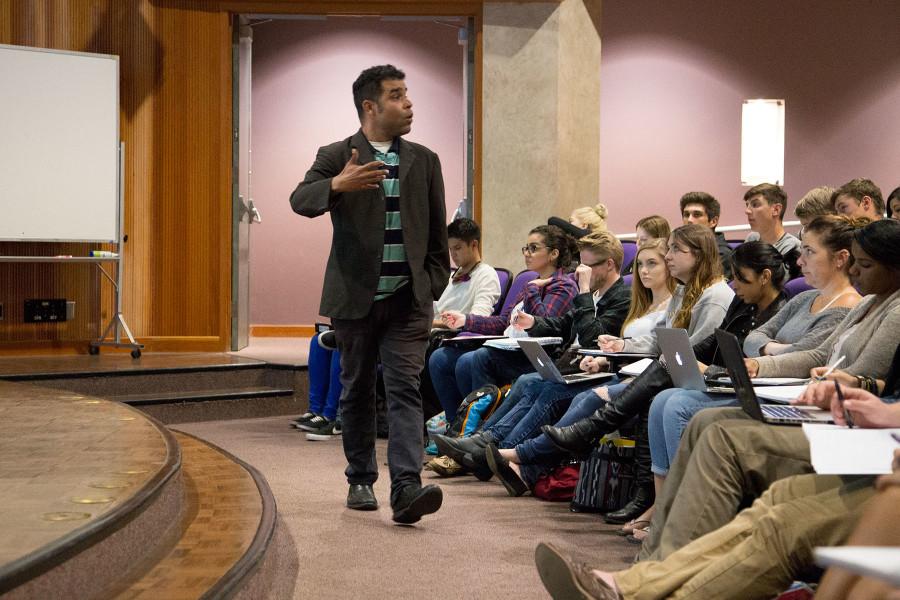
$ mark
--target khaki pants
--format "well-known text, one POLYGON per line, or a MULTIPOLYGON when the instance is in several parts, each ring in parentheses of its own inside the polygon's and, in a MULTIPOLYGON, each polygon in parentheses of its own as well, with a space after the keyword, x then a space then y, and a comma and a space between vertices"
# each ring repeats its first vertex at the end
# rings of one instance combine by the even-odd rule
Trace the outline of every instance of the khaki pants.
POLYGON ((840 545, 849 536, 866 503, 875 493, 872 477, 846 478, 805 474, 778 480, 749 508, 742 511, 726 525, 697 539, 660 561, 643 561, 624 571, 613 574, 625 599, 686 598, 706 599, 715 598, 770 598, 785 590, 799 573, 813 562, 813 547, 840 545))
POLYGON ((808 443, 800 427, 771 425, 754 420, 738 408, 714 408, 701 411, 693 417, 684 433, 661 494, 656 500, 656 506, 648 538, 644 542, 638 560, 660 560, 694 540, 729 523, 741 508, 760 496, 774 481, 794 475, 812 472, 808 443))

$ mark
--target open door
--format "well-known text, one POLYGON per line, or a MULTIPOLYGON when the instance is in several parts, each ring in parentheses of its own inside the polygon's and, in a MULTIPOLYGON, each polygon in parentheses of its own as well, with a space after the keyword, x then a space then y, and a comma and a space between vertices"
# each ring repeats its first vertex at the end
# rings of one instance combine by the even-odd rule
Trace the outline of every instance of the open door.
POLYGON ((232 195, 233 217, 232 252, 232 297, 231 350, 240 350, 248 345, 250 324, 250 257, 249 253, 251 225, 262 220, 253 203, 251 189, 251 152, 250 143, 251 121, 251 83, 252 29, 237 15, 233 31, 233 186, 232 195))

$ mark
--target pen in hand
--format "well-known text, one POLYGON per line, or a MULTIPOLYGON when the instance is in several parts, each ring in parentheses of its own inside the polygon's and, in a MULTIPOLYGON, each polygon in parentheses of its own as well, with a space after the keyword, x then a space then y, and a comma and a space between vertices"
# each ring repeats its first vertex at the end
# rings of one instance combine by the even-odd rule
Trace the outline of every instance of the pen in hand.
POLYGON ((854 428, 855 424, 850 413, 847 409, 844 404, 844 397, 840 385, 836 380, 834 383, 837 395, 838 401, 842 409, 844 418, 847 424, 848 428, 854 428))
POLYGON ((815 380, 820 382, 825 380, 837 367, 845 359, 845 355, 842 355, 821 375, 815 378, 815 380))

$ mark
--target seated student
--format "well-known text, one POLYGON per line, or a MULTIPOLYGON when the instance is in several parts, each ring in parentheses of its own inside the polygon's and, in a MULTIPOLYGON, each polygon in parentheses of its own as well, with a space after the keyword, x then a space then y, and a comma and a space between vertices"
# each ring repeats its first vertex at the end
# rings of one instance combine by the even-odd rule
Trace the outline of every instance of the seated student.
POLYGON ((875 221, 883 218, 885 209, 881 189, 870 179, 858 178, 846 183, 834 192, 832 199, 832 203, 837 214, 841 214, 853 218, 866 218, 875 221))
POLYGON ((849 280, 851 260, 850 253, 854 232, 867 223, 860 221, 852 221, 845 217, 831 215, 818 217, 808 223, 804 232, 798 264, 807 283, 814 288, 798 294, 773 318, 748 335, 743 345, 745 355, 752 358, 767 355, 775 355, 814 348, 822 342, 854 306, 860 301, 861 297, 849 280))
MULTIPOLYGON (((900 448, 894 450, 893 473, 879 477, 876 481, 876 494, 863 511, 856 527, 846 541, 846 546, 891 547, 895 549, 900 546, 900 448)), ((823 576, 816 591, 816 598, 820 600, 869 600, 875 598, 900 598, 900 586, 894 585, 879 577, 864 575, 836 567, 830 567, 823 576)))
POLYGON ((569 218, 569 223, 576 227, 586 231, 585 235, 607 230, 608 209, 604 204, 598 203, 597 205, 581 207, 573 210, 569 218))
MULTIPOLYGON (((811 471, 807 440, 799 427, 775 427, 753 420, 742 409, 720 408, 701 411, 691 421, 685 431, 655 509, 650 532, 642 547, 640 558, 659 560, 698 537, 725 524, 735 515, 745 499, 757 497, 776 479, 811 471)), ((900 223, 883 219, 855 231, 852 252, 854 261, 849 274, 861 293, 867 294, 823 343, 814 349, 746 360, 750 376, 797 377, 824 375, 830 365, 843 356, 842 368, 827 375, 827 379, 839 381, 845 387, 871 387, 872 378, 883 378, 887 372, 900 335, 900 223)))
MULTIPOLYGON (((527 317, 525 325, 534 335, 562 334, 565 339, 576 337, 584 347, 595 347, 598 335, 621 331, 624 336, 647 335, 664 316, 676 284, 665 264, 666 240, 654 239, 646 242, 640 249, 636 257, 640 276, 633 279, 630 292, 623 286, 621 278, 597 301, 596 316, 590 319, 594 301, 585 293, 576 298, 576 310, 561 318, 539 318, 527 317), (622 314, 623 307, 629 311, 627 315, 622 314)), ((491 478, 482 452, 488 442, 502 443, 503 447, 513 447, 518 441, 533 437, 541 425, 557 418, 578 393, 592 387, 592 383, 560 384, 545 380, 537 373, 520 376, 515 382, 503 403, 485 424, 482 432, 463 440, 438 437, 436 442, 441 450, 474 472, 480 478, 491 478), (478 455, 474 460, 469 456, 473 451, 478 455)), ((610 233, 603 233, 604 245, 617 251, 618 260, 621 260, 621 245, 610 233)))
MULTIPOLYGON (((451 261, 458 268, 451 274, 449 283, 439 299, 434 302, 434 313, 435 317, 432 327, 436 329, 447 328, 439 316, 443 311, 457 310, 463 313, 486 316, 492 314, 501 293, 499 279, 494 268, 482 260, 480 251, 481 231, 477 223, 467 218, 459 218, 448 224, 448 244, 451 261)), ((426 419, 443 410, 437 398, 426 367, 421 375, 421 390, 426 419)), ((430 352, 426 355, 426 365, 429 356, 430 352)))
MULTIPOLYGON (((813 549, 818 546, 832 546, 846 543, 854 527, 871 507, 876 488, 874 476, 821 475, 807 472, 777 480, 749 507, 724 524, 659 559, 645 560, 623 571, 609 572, 573 562, 553 544, 539 544, 535 554, 536 565, 543 583, 554 599, 646 599, 675 597, 763 599, 775 597, 813 566, 813 549)), ((892 397, 883 400, 869 392, 854 388, 842 390, 846 400, 843 405, 859 427, 876 428, 900 427, 900 391, 895 382, 885 388, 892 397)), ((832 381, 810 385, 807 392, 817 404, 828 405, 837 424, 844 424, 844 414, 832 381)), ((847 598, 842 583, 826 575, 820 588, 822 598, 847 598)), ((900 464, 895 457, 892 481, 896 481, 900 464)), ((875 525, 891 528, 896 536, 896 524, 889 521, 875 525)), ((897 516, 896 506, 887 515, 897 516)), ((779 427, 796 432, 799 428, 779 427)))
MULTIPOLYGON (((793 298, 785 307, 746 336, 743 345, 747 356, 773 355, 815 348, 822 343, 861 298, 849 281, 850 248, 855 230, 866 223, 852 223, 847 217, 827 216, 814 219, 805 233, 799 264, 809 283, 818 289, 806 291, 793 298)), ((737 405, 733 395, 716 394, 712 396, 702 392, 674 388, 657 394, 650 408, 649 423, 650 443, 657 494, 678 448, 683 431, 692 416, 701 409, 716 406, 737 405)), ((742 248, 755 242, 748 242, 735 251, 736 256, 742 248)), ((735 285, 741 278, 736 275, 735 285)), ((744 295, 737 289, 737 295, 744 295)))
POLYGON ((831 201, 832 196, 835 190, 828 186, 819 186, 808 191, 798 202, 794 210, 795 214, 801 225, 800 237, 802 238, 806 228, 813 219, 819 216, 832 215, 836 214, 831 201))
POLYGON ((722 273, 728 281, 732 278, 730 256, 732 251, 723 233, 714 231, 719 222, 721 210, 718 200, 706 192, 688 192, 680 198, 680 208, 684 225, 695 224, 706 226, 713 231, 720 261, 722 273))
MULTIPOLYGON (((483 334, 503 334, 509 336, 525 335, 511 325, 511 318, 520 311, 540 316, 554 316, 566 313, 577 293, 577 284, 560 267, 569 264, 570 238, 556 226, 538 226, 530 232, 526 244, 522 249, 526 268, 537 272, 537 278, 529 282, 500 315, 483 316, 464 313, 452 310, 442 312, 441 317, 444 324, 451 329, 483 334)), ((447 415, 453 415, 467 392, 462 393, 455 377, 457 362, 467 353, 463 350, 448 346, 443 346, 434 351, 428 361, 428 371, 439 400, 447 415)))
MULTIPOLYGON (((657 323, 658 326, 686 328, 693 345, 707 338, 721 322, 735 294, 721 276, 713 233, 709 228, 698 225, 686 225, 673 230, 665 259, 671 275, 683 284, 676 289, 664 319, 657 323)), ((501 480, 510 492, 520 496, 533 483, 546 467, 557 464, 563 455, 560 449, 543 433, 512 448, 499 449, 489 444, 486 451, 491 453, 501 480), (523 464, 519 473, 508 463, 523 464)), ((636 379, 627 383, 618 381, 582 393, 575 397, 565 414, 557 422, 558 428, 580 421, 600 409, 616 405, 618 397, 643 377, 643 374, 636 379)), ((644 442, 637 447, 647 449, 636 457, 636 461, 643 462, 646 468, 641 470, 649 475, 637 482, 636 497, 622 510, 606 515, 606 521, 623 523, 641 514, 652 504, 654 493, 649 470, 649 450, 644 442)), ((637 352, 658 353, 655 333, 626 340, 602 335, 599 340, 601 348, 609 352, 637 352)), ((606 367, 606 359, 585 359, 583 369, 596 371, 606 367)), ((646 436, 646 418, 639 427, 639 436, 646 436)), ((629 418, 639 412, 632 411, 629 418)), ((643 404, 649 405, 649 397, 643 404)))
POLYGON ((790 278, 795 278, 799 276, 799 269, 796 264, 799 254, 800 240, 785 231, 782 223, 787 204, 787 197, 782 187, 773 184, 763 183, 750 188, 744 195, 745 213, 752 232, 747 237, 745 241, 754 241, 759 240, 772 245, 784 256, 786 265, 790 278))
POLYGON ((888 197, 886 205, 887 205, 887 217, 896 220, 900 220, 900 187, 897 187, 892 191, 888 197))
MULTIPOLYGON (((636 245, 639 248, 648 241, 652 239, 657 239, 668 240, 671 233, 671 229, 669 223, 664 217, 657 215, 652 215, 643 218, 638 221, 635 226, 636 234, 636 245)), ((621 275, 633 274, 633 269, 637 261, 632 261, 625 265, 621 275)))
MULTIPOLYGON (((599 231, 577 240, 580 262, 574 274, 579 288, 571 309, 561 316, 536 317, 522 310, 513 319, 513 326, 535 337, 563 337, 563 349, 572 345, 594 347, 599 335, 619 332, 629 308, 629 291, 619 275, 623 256, 622 245, 616 237, 607 231, 599 231)), ((483 347, 470 353, 457 363, 456 378, 461 392, 466 390, 465 395, 487 384, 493 384, 501 387, 511 382, 520 375, 535 371, 524 353, 483 347)))

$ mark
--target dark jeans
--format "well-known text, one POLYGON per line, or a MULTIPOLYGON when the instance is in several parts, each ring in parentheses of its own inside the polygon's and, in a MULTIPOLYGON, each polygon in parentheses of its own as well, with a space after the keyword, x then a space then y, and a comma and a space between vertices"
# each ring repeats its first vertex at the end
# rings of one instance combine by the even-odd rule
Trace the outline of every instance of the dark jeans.
POLYGON ((457 361, 455 371, 457 386, 463 397, 485 385, 492 384, 501 387, 512 382, 520 375, 534 372, 534 368, 529 360, 521 350, 510 351, 497 349, 484 346, 469 353, 457 361))
POLYGON ((390 297, 374 303, 368 316, 360 319, 332 319, 337 345, 341 355, 343 445, 348 464, 345 472, 349 484, 373 484, 378 476, 375 448, 376 430, 376 364, 380 355, 386 395, 389 433, 388 448, 388 461, 391 480, 391 503, 395 502, 399 490, 408 485, 420 485, 423 454, 423 418, 422 401, 419 392, 419 377, 424 365, 424 358, 432 317, 432 306, 421 308, 414 306, 408 285, 390 297))

